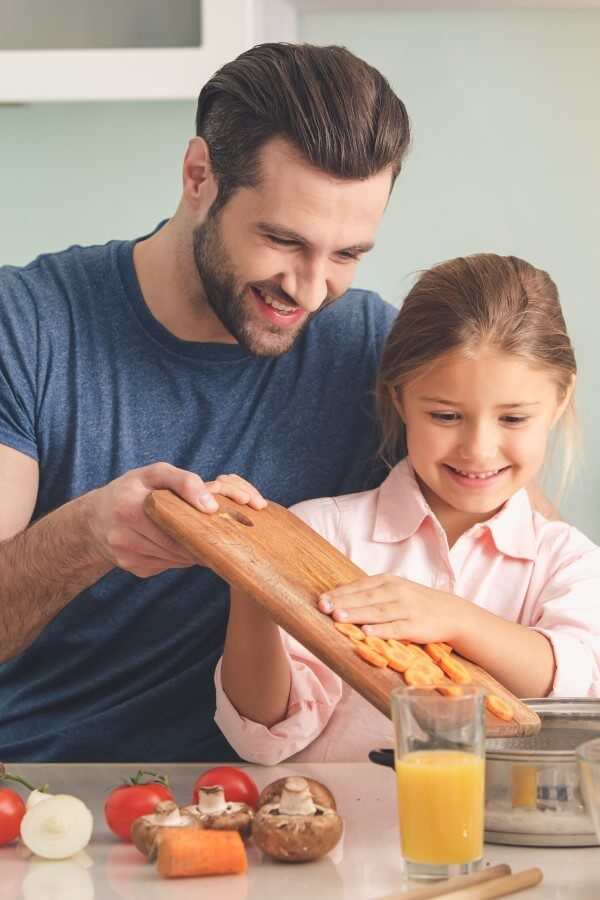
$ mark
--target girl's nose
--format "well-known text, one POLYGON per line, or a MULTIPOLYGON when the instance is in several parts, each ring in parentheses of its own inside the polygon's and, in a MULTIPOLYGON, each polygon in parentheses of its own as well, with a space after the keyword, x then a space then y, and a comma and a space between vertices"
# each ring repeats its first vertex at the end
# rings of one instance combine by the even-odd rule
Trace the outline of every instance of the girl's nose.
POLYGON ((483 423, 477 423, 464 430, 458 450, 460 458, 471 463, 476 467, 483 469, 489 463, 495 461, 497 442, 494 428, 483 423))

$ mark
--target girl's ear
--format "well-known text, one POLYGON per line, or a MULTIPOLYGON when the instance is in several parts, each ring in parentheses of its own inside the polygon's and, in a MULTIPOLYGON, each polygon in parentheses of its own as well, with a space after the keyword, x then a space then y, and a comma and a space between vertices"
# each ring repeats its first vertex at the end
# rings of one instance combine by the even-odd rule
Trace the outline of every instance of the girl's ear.
POLYGON ((576 375, 574 372, 571 377, 571 382, 564 396, 560 401, 558 405, 551 423, 551 428, 553 428, 559 421, 566 409, 571 399, 575 387, 576 379, 576 375))
POLYGON ((402 398, 400 390, 394 386, 388 385, 387 388, 392 402, 403 423, 405 423, 405 420, 403 408, 402 398))

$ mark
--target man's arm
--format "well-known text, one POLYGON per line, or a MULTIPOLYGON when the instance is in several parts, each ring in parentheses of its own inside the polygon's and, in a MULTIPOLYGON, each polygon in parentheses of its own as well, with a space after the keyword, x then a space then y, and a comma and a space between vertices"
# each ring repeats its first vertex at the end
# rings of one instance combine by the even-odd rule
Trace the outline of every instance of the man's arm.
POLYGON ((165 463, 158 463, 126 473, 103 487, 85 494, 54 510, 28 527, 38 493, 38 464, 27 455, 0 444, 0 663, 7 661, 28 647, 48 623, 76 596, 116 566, 144 578, 169 569, 194 565, 197 561, 159 529, 144 513, 143 504, 148 492, 160 488, 171 489, 189 503, 206 512, 214 511, 218 505, 200 477, 165 463))

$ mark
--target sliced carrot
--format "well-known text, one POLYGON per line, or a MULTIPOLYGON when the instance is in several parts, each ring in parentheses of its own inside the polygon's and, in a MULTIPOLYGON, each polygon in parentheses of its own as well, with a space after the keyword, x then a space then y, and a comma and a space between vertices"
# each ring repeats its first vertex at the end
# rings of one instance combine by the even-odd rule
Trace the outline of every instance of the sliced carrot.
POLYGON ((389 648, 385 640, 375 636, 367 636, 365 640, 366 645, 381 655, 385 657, 386 652, 389 648))
POLYGON ((408 644, 408 648, 413 655, 415 659, 424 664, 431 664, 432 660, 422 647, 414 643, 408 644))
POLYGON ((486 693, 486 706, 489 711, 502 720, 507 721, 511 721, 514 717, 514 710, 511 704, 506 701, 502 698, 494 694, 486 693))
POLYGON ((359 656, 372 665, 379 668, 385 668, 388 664, 388 660, 383 656, 363 643, 355 643, 355 649, 359 656))
POLYGON ((438 662, 443 655, 448 655, 452 648, 448 649, 449 645, 438 642, 431 642, 424 645, 426 653, 433 659, 438 662))
POLYGON ((446 682, 436 685, 436 688, 438 692, 445 696, 455 697, 462 696, 463 693, 462 688, 459 684, 450 684, 446 682))
POLYGON ((385 656, 388 662, 389 667, 395 670, 395 671, 404 672, 414 664, 414 658, 402 644, 397 647, 389 647, 386 649, 385 656))
POLYGON ((472 677, 466 666, 459 660, 453 656, 445 655, 440 659, 439 664, 442 669, 449 678, 453 681, 460 684, 468 684, 472 682, 472 677))
POLYGON ((223 831, 183 827, 162 829, 158 840, 157 869, 160 875, 172 878, 234 874, 247 871, 247 857, 242 839, 237 831, 223 831))
POLYGON ((365 640, 365 635, 361 628, 351 623, 343 623, 335 621, 333 626, 341 633, 353 640, 361 642, 365 640))
POLYGON ((452 646, 444 642, 437 642, 439 643, 439 647, 443 649, 443 651, 447 653, 448 654, 452 653, 453 649, 452 646))
POLYGON ((434 679, 432 674, 427 667, 421 666, 418 664, 414 664, 404 672, 404 679, 407 685, 429 686, 434 684, 434 679))
POLYGON ((399 648, 406 649, 410 644, 410 642, 405 640, 389 639, 387 641, 388 646, 393 649, 399 648))

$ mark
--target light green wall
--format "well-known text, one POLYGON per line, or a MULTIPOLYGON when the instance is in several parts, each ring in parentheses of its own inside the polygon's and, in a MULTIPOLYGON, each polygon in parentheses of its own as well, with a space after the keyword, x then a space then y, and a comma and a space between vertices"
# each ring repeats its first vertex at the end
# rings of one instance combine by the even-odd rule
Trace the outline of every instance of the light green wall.
POLYGON ((578 479, 560 507, 566 517, 600 544, 600 415, 598 397, 600 378, 600 306, 598 267, 600 235, 600 12, 510 12, 418 12, 306 15, 301 19, 301 39, 318 44, 341 43, 380 69, 405 102, 413 123, 414 143, 381 226, 376 249, 361 264, 356 284, 378 290, 388 299, 400 303, 417 271, 441 260, 468 253, 490 251, 520 256, 549 271, 558 286, 580 371, 577 393, 583 436, 584 460, 578 479))
MULTIPOLYGON (((453 255, 485 250, 517 254, 549 270, 558 285, 580 365, 579 398, 586 460, 577 484, 561 507, 567 517, 600 542, 600 421, 596 406, 600 312, 595 266, 600 233, 600 117, 600 12, 510 12, 497 13, 453 12, 342 14, 309 14, 301 16, 301 40, 344 44, 380 68, 407 104, 414 127, 413 148, 380 229, 378 247, 361 266, 357 283, 380 291, 387 298, 399 304, 416 270, 453 255)), ((23 264, 40 252, 145 233, 175 208, 179 196, 181 158, 193 130, 194 102, 139 103, 47 104, 0 108, 0 262, 23 264)))

